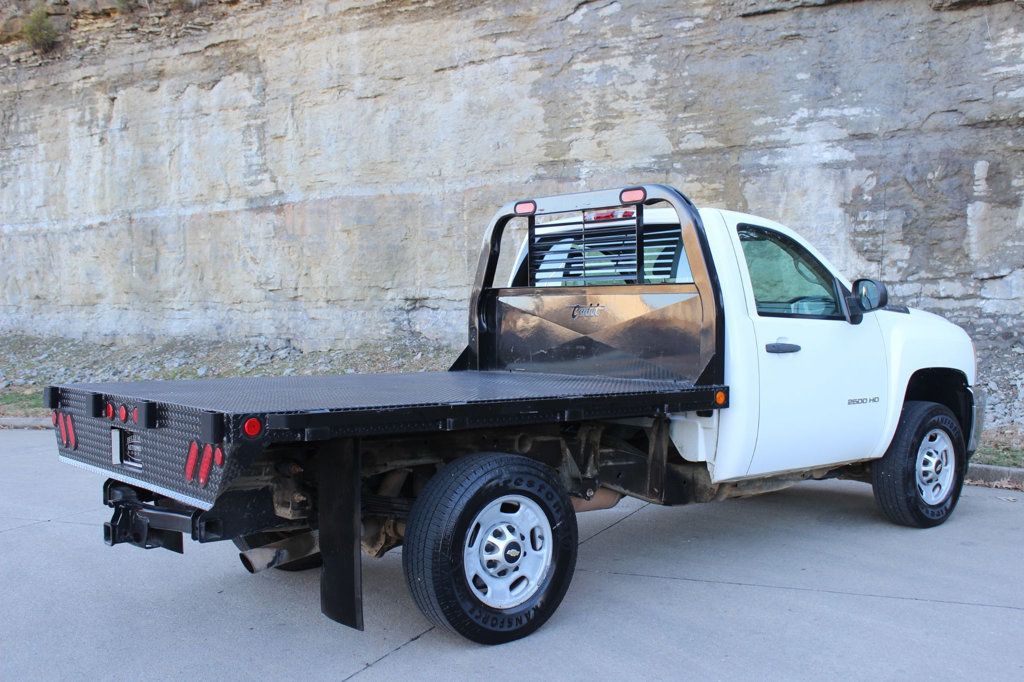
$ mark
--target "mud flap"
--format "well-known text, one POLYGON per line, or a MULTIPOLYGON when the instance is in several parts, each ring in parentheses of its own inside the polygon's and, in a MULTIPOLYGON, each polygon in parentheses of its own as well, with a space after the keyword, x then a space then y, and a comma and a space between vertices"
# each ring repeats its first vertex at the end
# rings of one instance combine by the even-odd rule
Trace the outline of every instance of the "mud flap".
POLYGON ((363 631, 363 616, 361 584, 361 460, 358 443, 354 438, 324 443, 318 454, 318 520, 320 549, 323 561, 321 573, 321 612, 330 619, 363 631))

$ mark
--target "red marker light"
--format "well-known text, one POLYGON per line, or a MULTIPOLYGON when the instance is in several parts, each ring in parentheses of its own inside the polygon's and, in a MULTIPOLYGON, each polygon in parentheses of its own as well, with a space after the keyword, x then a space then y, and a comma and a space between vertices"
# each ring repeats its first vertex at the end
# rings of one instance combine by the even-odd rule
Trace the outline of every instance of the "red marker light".
POLYGON ((259 419, 254 417, 250 417, 243 423, 243 431, 245 435, 252 438, 260 435, 262 429, 262 425, 259 419))
POLYGON ((185 474, 186 480, 190 482, 193 480, 195 472, 195 468, 199 452, 199 445, 194 441, 190 443, 187 459, 186 458, 185 474))
POLYGON ((625 219, 630 219, 634 217, 635 213, 634 209, 617 209, 615 210, 608 210, 588 212, 584 212, 585 221, 592 222, 625 219))
POLYGON ((224 463, 224 454, 222 448, 219 446, 214 449, 214 462, 218 467, 222 467, 224 463))
POLYGON ((213 449, 210 444, 206 444, 203 449, 201 462, 199 467, 198 480, 199 484, 204 487, 208 484, 212 464, 213 454, 213 449))
POLYGON ((118 418, 123 422, 127 422, 128 416, 128 411, 126 406, 122 404, 118 409, 118 418))
POLYGON ((115 410, 112 403, 108 402, 105 407, 104 413, 107 419, 113 419, 115 410))
POLYGON ((131 414, 131 418, 133 423, 137 424, 139 420, 139 411, 138 407, 134 407, 136 408, 133 408, 131 414))
POLYGON ((65 419, 68 436, 68 444, 73 450, 77 449, 77 442, 73 420, 71 415, 67 415, 65 419))
POLYGON ((64 415, 61 413, 58 417, 58 422, 61 444, 67 447, 68 443, 68 438, 65 423, 64 415))
POLYGON ((620 202, 623 204, 633 204, 642 203, 646 198, 646 190, 642 188, 630 188, 622 191, 620 195, 620 202))
POLYGON ((52 423, 55 427, 57 424, 58 419, 57 412, 53 411, 51 416, 52 422, 52 423))
POLYGON ((529 200, 531 201, 523 201, 516 203, 514 210, 515 214, 520 215, 529 215, 535 212, 537 207, 535 201, 529 200))

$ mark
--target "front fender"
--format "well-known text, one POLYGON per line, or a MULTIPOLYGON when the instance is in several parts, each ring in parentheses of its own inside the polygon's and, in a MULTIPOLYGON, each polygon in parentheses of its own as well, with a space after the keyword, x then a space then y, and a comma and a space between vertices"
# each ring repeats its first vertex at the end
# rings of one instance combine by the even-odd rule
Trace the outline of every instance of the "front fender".
MULTIPOLYGON (((976 379, 976 369, 974 347, 970 338, 964 330, 939 316, 920 310, 910 309, 909 313, 880 310, 872 314, 877 315, 889 358, 888 394, 891 398, 881 438, 875 451, 881 457, 894 437, 910 380, 914 373, 924 369, 950 369, 960 373, 965 377, 968 388, 974 386, 976 379)), ((972 424, 970 440, 975 440, 976 425, 972 424)))

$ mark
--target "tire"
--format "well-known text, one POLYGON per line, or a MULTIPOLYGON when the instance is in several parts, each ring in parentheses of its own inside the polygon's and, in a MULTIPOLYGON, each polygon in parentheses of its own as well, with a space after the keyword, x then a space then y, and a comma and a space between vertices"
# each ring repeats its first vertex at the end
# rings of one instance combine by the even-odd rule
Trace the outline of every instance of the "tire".
MULTIPOLYGON (((233 543, 242 552, 287 538, 294 533, 285 531, 267 531, 239 537, 233 539, 233 543)), ((299 572, 321 567, 323 562, 320 552, 273 568, 287 572, 299 572)))
POLYGON ((569 498, 550 468, 522 456, 483 452, 459 459, 441 469, 428 483, 415 502, 408 520, 403 550, 403 566, 411 594, 418 607, 430 621, 480 644, 498 644, 522 638, 538 629, 554 613, 568 589, 575 567, 578 541, 576 517, 569 498))
POLYGON ((962 430, 957 420, 949 409, 937 403, 918 401, 907 401, 904 406, 894 438, 884 456, 872 464, 872 486, 877 506, 888 519, 896 524, 919 528, 934 527, 946 521, 953 512, 959 499, 966 471, 966 455, 962 430), (948 472, 951 464, 954 471, 948 472))

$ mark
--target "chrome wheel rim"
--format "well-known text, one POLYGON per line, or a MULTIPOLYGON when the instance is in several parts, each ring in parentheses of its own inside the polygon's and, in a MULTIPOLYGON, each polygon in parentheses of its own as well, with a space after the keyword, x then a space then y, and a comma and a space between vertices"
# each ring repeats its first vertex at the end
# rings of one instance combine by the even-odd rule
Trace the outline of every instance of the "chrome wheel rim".
POLYGON ((504 610, 520 605, 532 597, 544 582, 552 564, 552 530, 547 515, 535 501, 522 495, 505 495, 491 502, 480 511, 468 527, 464 544, 464 566, 467 583, 476 598, 492 608, 504 610))
POLYGON ((955 453, 952 441, 948 434, 942 429, 933 429, 925 435, 918 450, 916 464, 916 483, 920 496, 927 505, 938 505, 945 501, 951 493, 955 474, 955 453))

